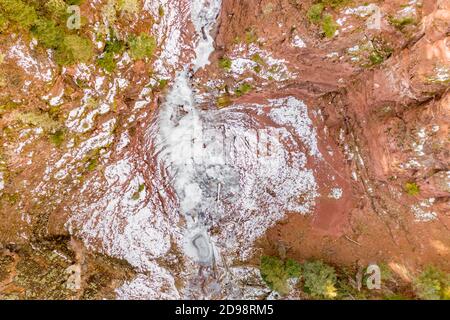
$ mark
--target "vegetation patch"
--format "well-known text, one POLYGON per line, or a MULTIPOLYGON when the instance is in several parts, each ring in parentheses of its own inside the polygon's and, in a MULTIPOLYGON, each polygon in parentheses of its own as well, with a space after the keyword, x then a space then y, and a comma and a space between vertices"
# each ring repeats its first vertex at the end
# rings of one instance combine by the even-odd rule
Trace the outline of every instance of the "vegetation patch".
POLYGON ((156 40, 154 37, 144 33, 139 34, 141 35, 131 37, 128 43, 131 55, 135 60, 139 60, 147 57, 151 58, 156 48, 156 40))
POLYGON ((239 97, 246 94, 252 90, 253 88, 250 84, 246 83, 243 83, 237 87, 234 92, 235 92, 235 95, 239 97))
POLYGON ((106 41, 103 53, 97 60, 97 65, 105 70, 110 73, 115 70, 117 65, 116 56, 122 53, 125 49, 125 43, 117 38, 111 30, 110 39, 106 41))
POLYGON ((393 26, 402 31, 407 27, 407 26, 416 24, 416 20, 412 17, 405 17, 397 18, 391 17, 389 20, 389 21, 393 26))
POLYGON ((51 0, 43 4, 38 1, 2 0, 0 3, 0 32, 15 31, 15 29, 27 30, 36 38, 41 46, 55 50, 56 62, 61 65, 69 65, 78 62, 88 62, 91 58, 93 54, 93 47, 90 40, 86 37, 75 33, 80 31, 74 30, 70 30, 66 28, 66 19, 68 15, 66 11, 68 3, 61 0, 51 0))
POLYGON ((223 70, 229 71, 231 69, 232 63, 231 59, 226 57, 222 57, 218 62, 220 68, 225 69, 223 70))
POLYGON ((53 120, 47 113, 28 112, 26 113, 17 113, 14 118, 18 121, 22 122, 23 124, 30 125, 36 127, 40 127, 44 130, 49 132, 57 129, 61 126, 60 125, 57 121, 53 120))
POLYGON ((276 257, 270 256, 262 256, 260 264, 260 269, 261 277, 270 288, 275 291, 282 295, 288 294, 290 289, 289 287, 288 280, 292 278, 299 278, 301 274, 301 268, 299 264, 295 261, 290 259, 286 261, 282 261, 282 260, 276 257))
POLYGON ((65 134, 64 130, 60 129, 49 135, 50 140, 56 147, 60 147, 63 143, 65 139, 65 134))
POLYGON ((230 94, 224 94, 220 96, 219 96, 216 101, 216 104, 219 109, 226 107, 230 105, 231 105, 232 101, 229 95, 230 94))
POLYGON ((246 30, 245 35, 245 40, 246 44, 249 44, 256 43, 258 39, 258 37, 254 29, 252 28, 250 28, 246 30))
POLYGON ((314 298, 318 298, 333 299, 337 297, 337 291, 336 287, 337 277, 335 271, 333 267, 327 265, 321 261, 314 261, 312 262, 306 262, 302 265, 303 287, 304 291, 310 295, 314 298))
POLYGON ((92 44, 89 39, 75 35, 67 35, 64 39, 60 48, 57 52, 56 59, 57 62, 62 65, 69 65, 73 64, 77 62, 87 62, 92 59, 93 53, 93 48, 92 44))
POLYGON ((0 13, 4 18, 13 23, 19 27, 27 29, 33 25, 37 21, 38 16, 33 6, 29 5, 23 1, 17 0, 2 0, 0 3, 0 13))
POLYGON ((324 9, 324 5, 322 3, 318 3, 313 5, 308 9, 307 16, 310 22, 317 24, 321 21, 322 15, 322 13, 324 9))
POLYGON ((439 269, 433 266, 428 266, 414 281, 414 288, 416 293, 419 298, 426 300, 450 300, 450 276, 439 269))
POLYGON ((420 194, 420 187, 414 182, 410 182, 412 183, 406 183, 404 188, 407 194, 411 196, 416 196, 420 194))
POLYGON ((307 17, 311 24, 320 25, 321 29, 323 33, 327 38, 331 38, 335 35, 338 28, 338 25, 331 14, 325 12, 326 7, 335 9, 344 5, 349 1, 329 0, 323 0, 314 4, 308 9, 307 13, 307 17))
POLYGON ((323 33, 324 33, 326 37, 331 38, 334 36, 337 30, 338 26, 336 22, 334 20, 332 15, 328 14, 327 14, 323 16, 321 24, 323 33))
POLYGON ((131 199, 136 201, 140 199, 140 195, 143 190, 144 192, 145 186, 144 184, 140 184, 137 191, 133 193, 132 197, 133 198, 131 199))

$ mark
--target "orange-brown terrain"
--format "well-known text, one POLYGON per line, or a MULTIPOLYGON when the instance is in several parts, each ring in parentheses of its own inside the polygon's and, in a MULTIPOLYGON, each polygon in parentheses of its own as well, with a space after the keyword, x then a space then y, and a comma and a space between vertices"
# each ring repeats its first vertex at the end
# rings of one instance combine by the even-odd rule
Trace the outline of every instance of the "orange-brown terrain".
POLYGON ((0 0, 0 299, 450 299, 450 135, 450 0, 394 0, 390 1, 328 0, 88 0, 82 1, 0 0), (366 289, 366 268, 373 263, 381 269, 381 289, 366 289), (71 30, 66 22, 73 18, 69 5, 80 9, 80 27, 71 30))

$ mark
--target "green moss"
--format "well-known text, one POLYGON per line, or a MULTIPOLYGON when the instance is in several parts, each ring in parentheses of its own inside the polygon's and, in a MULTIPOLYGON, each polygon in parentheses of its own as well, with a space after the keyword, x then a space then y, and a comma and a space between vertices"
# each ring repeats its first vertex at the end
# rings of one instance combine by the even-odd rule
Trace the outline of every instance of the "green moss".
POLYGON ((91 172, 95 170, 97 168, 98 164, 98 158, 92 158, 90 159, 89 159, 86 167, 87 171, 91 172))
POLYGON ((334 20, 332 14, 324 14, 325 8, 331 8, 335 9, 340 8, 349 3, 349 0, 320 0, 310 7, 307 13, 307 17, 310 22, 317 25, 321 26, 322 30, 326 37, 331 38, 335 35, 338 25, 334 20))
POLYGON ((383 44, 379 44, 375 43, 374 45, 374 49, 369 55, 369 64, 368 66, 370 67, 381 64, 383 62, 391 55, 393 50, 389 47, 383 44))
POLYGON ((450 276, 437 268, 432 266, 428 266, 414 281, 413 284, 415 292, 420 299, 429 300, 450 300, 450 276))
POLYGON ((333 299, 337 296, 337 292, 336 285, 337 279, 335 271, 333 267, 329 266, 324 263, 320 261, 315 261, 311 262, 305 262, 302 266, 302 273, 304 281, 303 285, 304 291, 310 295, 314 298, 318 298, 333 299))
POLYGON ((63 0, 48 0, 44 6, 47 12, 48 16, 55 20, 62 22, 64 22, 61 20, 65 20, 64 18, 68 15, 66 11, 68 6, 67 5, 63 0))
POLYGON ((158 8, 158 13, 159 17, 163 17, 165 15, 164 8, 161 4, 158 8))
POLYGON ((238 86, 235 90, 235 95, 239 97, 249 92, 253 89, 251 85, 247 83, 242 83, 242 84, 238 86))
POLYGON ((371 65, 377 65, 382 63, 385 59, 381 54, 375 51, 376 52, 372 52, 369 56, 369 58, 371 65))
POLYGON ((394 279, 394 275, 391 268, 390 269, 389 265, 383 262, 378 264, 381 272, 381 280, 385 282, 395 281, 394 279))
POLYGON ((65 137, 65 133, 64 130, 60 129, 49 135, 50 140, 56 147, 60 147, 64 141, 65 137))
POLYGON ((158 86, 160 90, 164 90, 167 86, 169 82, 169 80, 167 79, 160 79, 158 82, 158 86))
POLYGON ((276 257, 268 256, 262 256, 260 264, 260 269, 261 277, 269 287, 273 290, 277 291, 279 294, 284 295, 289 293, 289 286, 287 281, 291 278, 300 277, 300 271, 301 267, 297 262, 293 260, 289 260, 285 262, 280 259, 276 257))
POLYGON ((324 5, 322 3, 318 3, 313 5, 308 9, 307 16, 310 22, 317 24, 320 22, 322 15, 322 13, 324 9, 324 5))
POLYGON ((113 72, 116 68, 117 63, 116 62, 113 53, 105 52, 101 57, 97 59, 97 65, 102 68, 108 72, 113 72))
POLYGON ((6 18, 10 21, 24 28, 29 28, 34 24, 38 17, 36 12, 34 8, 23 1, 19 0, 2 0, 0 3, 0 13, 6 18))
POLYGON ((231 59, 230 59, 226 57, 222 57, 218 62, 220 68, 225 69, 223 70, 229 71, 231 69, 232 63, 231 59))
POLYGON ((390 17, 389 22, 398 29, 401 30, 403 30, 406 26, 411 25, 416 23, 415 19, 411 17, 405 17, 401 18, 391 18, 390 17))
POLYGON ((2 26, 10 24, 16 25, 29 30, 42 46, 55 50, 55 58, 58 64, 63 65, 69 65, 78 62, 88 62, 91 58, 93 54, 93 48, 90 40, 84 37, 72 34, 65 34, 68 32, 65 27, 67 14, 66 9, 69 3, 62 0, 57 0, 41 1, 2 0, 0 3, 0 31, 4 31, 2 26))
POLYGON ((219 96, 216 101, 216 104, 219 109, 222 108, 229 106, 232 102, 228 94, 224 94, 220 96, 219 96))
POLYGON ((142 33, 138 36, 132 36, 128 43, 130 51, 132 57, 137 60, 142 59, 146 57, 152 57, 153 54, 156 48, 156 41, 154 37, 144 33, 142 33))
POLYGON ((327 14, 328 15, 324 15, 322 20, 321 27, 322 25, 322 30, 326 37, 330 38, 334 37, 338 27, 337 23, 336 23, 331 15, 327 14))
POLYGON ((125 43, 114 36, 112 31, 110 35, 110 40, 106 41, 104 49, 102 56, 97 59, 97 65, 104 69, 108 72, 112 72, 115 70, 117 63, 115 56, 123 52, 125 48, 125 43))
POLYGON ((123 52, 125 48, 125 43, 114 36, 112 32, 111 31, 110 40, 107 40, 105 44, 104 52, 110 53, 119 54, 123 52))
POLYGON ((285 268, 287 273, 290 278, 296 278, 300 277, 301 273, 301 267, 299 263, 294 260, 290 259, 288 259, 285 264, 285 268))
POLYGON ((52 48, 55 49, 59 47, 63 41, 64 37, 64 30, 57 26, 55 22, 44 18, 45 19, 38 19, 35 25, 30 29, 39 42, 41 44, 48 48, 52 48))
POLYGON ((86 63, 90 61, 93 55, 93 48, 92 44, 89 39, 76 35, 66 35, 61 45, 58 49, 56 53, 56 61, 61 65, 70 65, 79 62, 84 62, 86 63))
POLYGON ((407 194, 411 196, 416 196, 420 194, 420 189, 418 185, 416 183, 412 182, 413 183, 406 183, 404 188, 407 194))
POLYGON ((25 113, 19 113, 15 115, 15 120, 22 122, 24 124, 37 127, 40 127, 46 131, 51 132, 56 130, 60 127, 59 123, 51 118, 48 113, 27 112, 25 113))

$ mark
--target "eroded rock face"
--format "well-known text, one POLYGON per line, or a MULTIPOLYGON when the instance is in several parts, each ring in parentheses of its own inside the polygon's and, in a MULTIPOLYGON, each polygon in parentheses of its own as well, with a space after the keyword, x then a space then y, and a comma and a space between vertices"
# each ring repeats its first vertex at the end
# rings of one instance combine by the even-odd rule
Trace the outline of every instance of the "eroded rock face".
MULTIPOLYGON (((357 260, 397 259, 412 269, 430 261, 448 269, 448 259, 439 258, 448 243, 449 154, 448 131, 450 98, 448 92, 450 66, 448 1, 411 2, 404 8, 400 2, 354 3, 324 10, 334 21, 333 32, 308 18, 309 1, 166 0, 162 1, 131 1, 125 10, 113 1, 86 1, 81 8, 90 23, 82 32, 92 41, 101 60, 113 33, 126 47, 114 55, 115 71, 107 73, 95 60, 61 67, 55 63, 52 49, 43 50, 37 40, 13 33, 1 34, 0 59, 5 67, 0 73, 2 146, 0 157, 0 243, 9 244, 2 252, 0 263, 0 296, 19 292, 31 283, 14 281, 15 273, 41 277, 43 285, 63 278, 60 298, 170 299, 187 298, 264 298, 270 293, 254 265, 262 251, 274 250, 264 240, 280 243, 293 257, 313 256, 349 265, 357 260), (157 48, 152 55, 136 60, 129 39, 143 33, 153 35, 157 48), (50 250, 66 253, 51 276, 16 266, 41 260, 51 264, 50 250), (324 239, 334 239, 337 248, 318 248, 324 239), (360 231, 360 221, 375 230, 366 236, 360 231), (346 250, 345 238, 364 248, 346 250), (43 244, 47 244, 38 255, 29 249, 43 244), (438 254, 432 249, 441 243, 438 254), (394 245, 384 242, 392 237, 394 245)), ((49 292, 32 290, 26 298, 45 297, 49 292)))

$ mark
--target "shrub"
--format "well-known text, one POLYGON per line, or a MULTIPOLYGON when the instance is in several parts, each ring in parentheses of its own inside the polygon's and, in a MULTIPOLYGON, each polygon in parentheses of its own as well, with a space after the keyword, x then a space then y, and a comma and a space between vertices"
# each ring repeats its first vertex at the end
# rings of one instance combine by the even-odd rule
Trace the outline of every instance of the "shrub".
POLYGON ((51 48, 55 49, 59 47, 63 41, 64 37, 62 29, 55 24, 55 22, 44 18, 37 20, 36 24, 33 26, 31 30, 33 34, 41 44, 48 48, 51 48))
POLYGON ((439 299, 450 300, 450 276, 446 274, 442 271, 432 266, 428 266, 413 282, 414 289, 417 295, 420 299, 429 300, 441 300, 439 299))
POLYGON ((56 55, 56 59, 59 64, 64 65, 68 65, 73 64, 77 62, 88 62, 92 58, 93 52, 93 47, 89 39, 76 35, 67 35, 58 49, 56 55))
POLYGON ((332 299, 337 296, 336 283, 337 279, 335 271, 333 267, 327 265, 320 261, 315 261, 313 262, 305 262, 302 267, 302 273, 304 281, 303 287, 305 292, 315 298, 321 298, 332 299))
POLYGON ((59 129, 49 135, 50 140, 56 147, 60 147, 64 141, 64 136, 65 134, 63 130, 59 129))
POLYGON ((107 41, 106 40, 104 51, 110 53, 118 54, 122 52, 124 50, 124 46, 125 46, 124 42, 118 39, 113 35, 110 35, 111 39, 107 41))
POLYGON ((97 59, 97 65, 104 69, 108 72, 112 72, 115 70, 116 66, 116 62, 114 58, 114 54, 113 53, 105 52, 101 57, 97 59))
POLYGON ((301 267, 299 263, 294 260, 290 259, 288 259, 285 264, 285 267, 289 277, 292 278, 296 278, 300 277, 301 273, 301 267))
POLYGON ((115 55, 121 53, 124 49, 124 43, 112 35, 110 40, 106 42, 103 55, 97 60, 97 64, 104 69, 109 72, 113 72, 116 68, 116 64, 115 55))
POLYGON ((313 5, 308 9, 307 16, 310 22, 315 23, 319 23, 321 19, 322 13, 324 9, 324 7, 322 3, 318 3, 313 5))
POLYGON ((137 60, 152 56, 156 47, 156 42, 155 38, 144 33, 142 33, 138 36, 135 36, 130 39, 128 44, 130 49, 130 53, 133 58, 137 60))
POLYGON ((300 276, 300 271, 301 267, 297 262, 293 260, 289 260, 285 262, 280 259, 276 257, 268 256, 264 256, 261 258, 260 269, 261 277, 271 289, 277 292, 282 295, 289 293, 288 279, 298 277, 300 276))
POLYGON ((328 14, 324 16, 322 20, 322 30, 324 33, 326 37, 331 38, 334 36, 338 27, 338 26, 331 15, 328 14))
POLYGON ((405 186, 405 190, 408 195, 412 196, 416 196, 420 193, 420 189, 418 185, 417 184, 413 182, 414 183, 406 183, 405 186))

